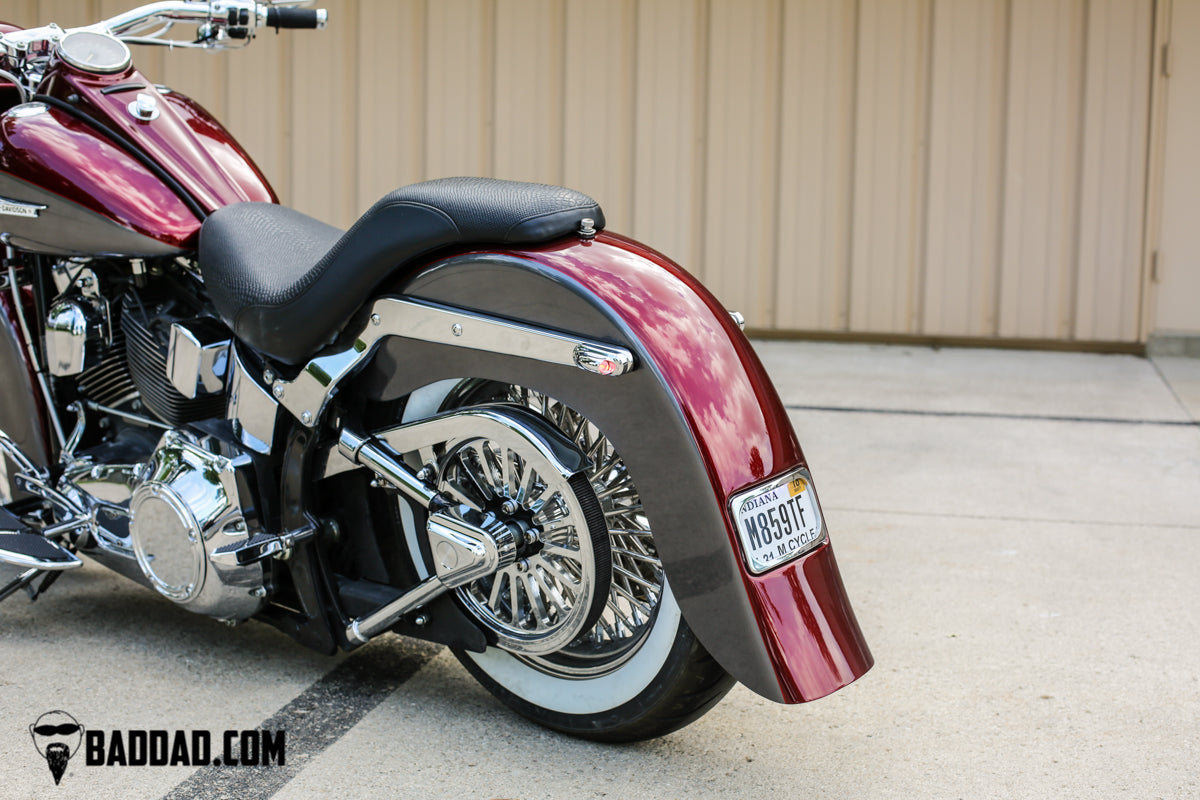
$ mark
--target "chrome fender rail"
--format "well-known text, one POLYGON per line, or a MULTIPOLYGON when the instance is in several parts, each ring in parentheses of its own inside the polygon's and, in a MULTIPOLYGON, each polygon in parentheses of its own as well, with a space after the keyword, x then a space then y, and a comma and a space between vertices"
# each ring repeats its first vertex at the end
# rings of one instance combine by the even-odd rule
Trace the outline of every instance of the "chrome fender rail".
POLYGON ((321 418, 340 382, 369 360, 380 341, 393 336, 533 359, 544 362, 576 367, 599 375, 617 377, 635 368, 634 354, 624 348, 443 305, 395 297, 377 298, 365 313, 356 335, 341 349, 318 356, 309 362, 294 380, 273 379, 270 389, 275 399, 306 427, 313 427, 321 418))

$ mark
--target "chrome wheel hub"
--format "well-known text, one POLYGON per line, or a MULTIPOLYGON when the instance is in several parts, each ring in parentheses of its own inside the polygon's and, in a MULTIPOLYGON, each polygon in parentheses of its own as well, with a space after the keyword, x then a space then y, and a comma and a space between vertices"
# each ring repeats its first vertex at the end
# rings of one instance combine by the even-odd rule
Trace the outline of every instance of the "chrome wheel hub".
POLYGON ((500 648, 532 657, 557 651, 577 637, 596 617, 598 592, 608 591, 607 554, 603 538, 593 537, 593 526, 602 530, 597 503, 579 477, 569 480, 558 473, 540 453, 486 437, 448 443, 439 465, 439 491, 468 506, 495 514, 519 534, 516 560, 495 573, 459 588, 458 595, 463 604, 495 637, 500 648))

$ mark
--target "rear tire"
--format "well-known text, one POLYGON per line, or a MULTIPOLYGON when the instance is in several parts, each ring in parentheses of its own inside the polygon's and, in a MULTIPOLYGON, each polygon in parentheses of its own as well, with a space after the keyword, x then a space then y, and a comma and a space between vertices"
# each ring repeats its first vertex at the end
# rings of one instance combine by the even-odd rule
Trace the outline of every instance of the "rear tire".
MULTIPOLYGON (((511 708, 534 722, 578 737, 609 742, 638 741, 667 734, 702 716, 728 692, 734 681, 697 640, 681 614, 658 559, 651 528, 632 477, 605 435, 580 413, 553 398, 518 386, 475 380, 434 385, 415 392, 404 415, 407 422, 437 412, 484 404, 515 404, 540 415, 575 443, 592 463, 587 475, 603 512, 602 535, 606 535, 612 566, 596 563, 611 574, 593 576, 594 584, 608 588, 601 616, 554 652, 515 652, 494 645, 482 653, 454 650, 456 656, 481 684, 511 708)), ((480 617, 480 591, 469 586, 458 590, 458 605, 486 628, 491 622, 480 617)), ((428 463, 437 454, 422 452, 421 463, 428 463)), ((505 598, 491 591, 493 601, 502 605, 505 598)), ((453 466, 461 474, 462 462, 453 466)))
POLYGON ((647 640, 630 659, 608 675, 582 680, 566 678, 538 670, 512 654, 493 647, 482 654, 454 649, 455 655, 483 686, 516 712, 541 725, 582 738, 608 742, 631 742, 662 736, 683 727, 708 711, 732 688, 734 681, 705 651, 678 612, 673 597, 667 593, 660 605, 660 611, 647 640))

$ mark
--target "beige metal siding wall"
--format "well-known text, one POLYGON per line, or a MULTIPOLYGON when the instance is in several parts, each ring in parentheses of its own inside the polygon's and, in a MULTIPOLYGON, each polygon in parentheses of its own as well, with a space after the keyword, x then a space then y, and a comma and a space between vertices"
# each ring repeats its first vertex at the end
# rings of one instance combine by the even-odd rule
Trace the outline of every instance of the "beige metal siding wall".
POLYGON ((1154 331, 1196 335, 1200 333, 1200 209, 1200 151, 1196 148, 1200 137, 1200 25, 1200 4, 1193 0, 1176 0, 1164 15, 1156 19, 1163 40, 1169 43, 1169 50, 1163 53, 1169 75, 1160 86, 1161 110, 1164 121, 1158 141, 1160 159, 1156 166, 1161 177, 1161 194, 1150 194, 1153 199, 1161 198, 1161 208, 1151 209, 1161 214, 1152 246, 1158 248, 1157 264, 1147 298, 1154 331))
MULTIPOLYGON (((194 96, 222 118, 252 152, 288 204, 343 226, 394 186, 433 176, 477 174, 569 184, 601 199, 612 227, 649 242, 697 273, 729 307, 741 309, 752 327, 777 330, 1128 342, 1138 340, 1154 0, 328 0, 331 25, 325 32, 266 33, 244 52, 213 54, 137 50, 147 75, 194 96)), ((13 21, 76 24, 124 9, 134 1, 25 0, 4 7, 13 21)))

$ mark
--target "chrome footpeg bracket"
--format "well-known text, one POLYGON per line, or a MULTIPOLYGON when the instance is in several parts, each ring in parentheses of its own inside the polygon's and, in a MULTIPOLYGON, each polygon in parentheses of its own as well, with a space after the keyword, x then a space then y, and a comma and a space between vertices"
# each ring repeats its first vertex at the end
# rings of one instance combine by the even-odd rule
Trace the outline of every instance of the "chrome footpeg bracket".
POLYGON ((258 533, 242 541, 222 546, 212 552, 209 559, 220 566, 235 567, 244 566, 284 554, 298 543, 315 535, 317 529, 312 526, 278 535, 258 533))

